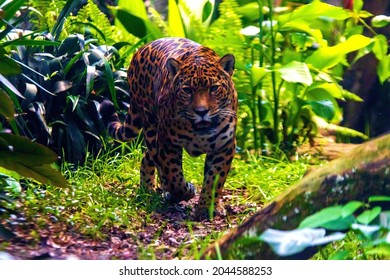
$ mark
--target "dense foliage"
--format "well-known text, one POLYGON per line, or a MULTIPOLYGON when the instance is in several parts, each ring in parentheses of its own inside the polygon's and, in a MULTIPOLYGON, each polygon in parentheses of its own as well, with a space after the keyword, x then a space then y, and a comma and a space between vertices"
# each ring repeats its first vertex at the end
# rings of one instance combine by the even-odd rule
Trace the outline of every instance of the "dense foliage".
MULTIPOLYGON (((184 36, 214 48, 221 55, 227 52, 233 52, 238 60, 235 80, 240 99, 238 142, 240 149, 250 149, 259 152, 271 152, 276 148, 292 154, 302 142, 313 139, 319 128, 330 127, 343 134, 367 138, 364 134, 337 126, 343 118, 338 101, 349 100, 362 101, 358 96, 342 88, 340 82, 344 69, 368 53, 373 52, 379 61, 378 76, 382 84, 390 77, 388 47, 386 38, 372 29, 363 19, 373 16, 362 9, 362 3, 358 0, 351 11, 316 1, 296 8, 286 7, 274 7, 271 1, 243 1, 227 0, 216 6, 212 1, 199 1, 197 5, 189 1, 169 1, 166 15, 160 14, 152 7, 146 7, 143 1, 118 1, 117 6, 110 7, 109 18, 99 8, 97 4, 90 0, 84 6, 78 1, 24 1, 2 2, 8 16, 2 21, 1 46, 4 63, 2 69, 3 95, 10 97, 17 113, 14 123, 7 122, 3 117, 2 126, 49 147, 70 162, 82 163, 86 150, 95 151, 101 148, 101 140, 104 130, 96 109, 102 98, 111 98, 118 109, 125 111, 127 101, 125 69, 133 52, 143 43, 164 36, 184 36), (365 28, 371 31, 371 37, 362 35, 365 28), (353 52, 357 53, 352 59, 348 55, 353 52), (14 26, 29 27, 17 30, 14 26)), ((387 25, 386 17, 376 16, 371 22, 377 28, 387 25)))

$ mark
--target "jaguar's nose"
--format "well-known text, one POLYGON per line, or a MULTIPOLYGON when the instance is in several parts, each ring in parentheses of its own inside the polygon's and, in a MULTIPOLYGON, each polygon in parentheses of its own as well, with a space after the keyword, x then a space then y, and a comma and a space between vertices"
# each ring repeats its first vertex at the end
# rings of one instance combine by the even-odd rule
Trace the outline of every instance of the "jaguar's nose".
POLYGON ((196 114, 200 116, 201 117, 203 117, 208 114, 209 110, 210 109, 204 108, 199 108, 194 110, 196 114))

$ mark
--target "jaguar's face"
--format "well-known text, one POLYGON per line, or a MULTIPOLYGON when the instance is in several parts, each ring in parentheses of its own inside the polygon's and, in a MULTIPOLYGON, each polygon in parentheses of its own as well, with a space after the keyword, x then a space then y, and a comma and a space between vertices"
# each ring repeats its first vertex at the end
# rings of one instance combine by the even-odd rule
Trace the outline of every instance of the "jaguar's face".
POLYGON ((235 116, 235 108, 231 105, 234 103, 235 93, 234 87, 231 78, 233 72, 234 60, 233 55, 229 55, 216 62, 210 61, 204 58, 193 61, 190 63, 181 64, 177 61, 173 59, 168 60, 167 65, 170 75, 171 82, 173 83, 174 94, 178 117, 184 119, 190 123, 194 131, 202 133, 208 133, 214 131, 216 126, 232 115, 235 116))

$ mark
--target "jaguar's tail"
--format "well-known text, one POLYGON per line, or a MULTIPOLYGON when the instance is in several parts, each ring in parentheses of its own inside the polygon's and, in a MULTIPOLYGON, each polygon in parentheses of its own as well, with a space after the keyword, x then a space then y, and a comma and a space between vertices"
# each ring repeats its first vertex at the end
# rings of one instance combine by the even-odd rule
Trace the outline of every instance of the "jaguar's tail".
POLYGON ((125 121, 122 123, 119 118, 117 113, 116 113, 114 104, 108 100, 104 100, 100 105, 99 112, 103 121, 108 131, 109 135, 118 140, 123 141, 129 141, 133 139, 138 135, 140 130, 142 126, 142 120, 139 115, 135 110, 130 107, 129 108, 125 121))

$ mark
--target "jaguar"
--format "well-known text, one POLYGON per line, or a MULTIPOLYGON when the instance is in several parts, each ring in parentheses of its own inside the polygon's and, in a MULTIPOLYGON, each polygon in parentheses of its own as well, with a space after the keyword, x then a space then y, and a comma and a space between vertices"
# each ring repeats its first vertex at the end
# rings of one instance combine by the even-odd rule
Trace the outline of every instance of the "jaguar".
POLYGON ((183 147, 191 157, 206 154, 205 158, 203 183, 198 203, 195 208, 196 218, 210 218, 210 209, 214 209, 214 216, 223 213, 224 208, 221 202, 222 190, 232 163, 236 146, 235 136, 237 119, 237 95, 232 78, 235 62, 234 56, 230 54, 220 57, 211 49, 188 39, 180 38, 163 38, 151 42, 143 46, 133 55, 127 74, 130 97, 128 112, 122 123, 112 102, 106 99, 102 102, 99 109, 101 117, 107 128, 109 134, 114 138, 121 141, 128 141, 134 138, 142 131, 146 147, 140 169, 140 184, 152 189, 156 187, 155 172, 157 168, 160 186, 168 199, 175 203, 193 198, 196 194, 195 186, 184 179, 182 165, 183 147))

